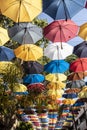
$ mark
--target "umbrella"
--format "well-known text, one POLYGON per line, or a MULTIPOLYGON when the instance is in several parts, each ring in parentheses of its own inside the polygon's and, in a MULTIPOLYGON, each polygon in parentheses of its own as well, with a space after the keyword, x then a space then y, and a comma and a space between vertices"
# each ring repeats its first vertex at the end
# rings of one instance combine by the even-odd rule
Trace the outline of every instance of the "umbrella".
POLYGON ((56 74, 49 74, 45 76, 45 79, 52 82, 65 81, 67 78, 64 74, 60 73, 56 74))
POLYGON ((77 59, 70 64, 70 71, 78 72, 82 72, 87 70, 87 58, 79 58, 77 59))
POLYGON ((33 20, 38 14, 39 16, 39 12, 40 14, 42 10, 42 0, 38 0, 38 3, 36 0, 32 0, 32 2, 27 0, 5 0, 7 1, 3 0, 2 1, 2 3, 3 7, 2 5, 1 10, 2 14, 10 18, 15 22, 29 22, 33 20))
POLYGON ((24 72, 27 74, 37 74, 43 72, 43 65, 42 65, 36 61, 28 61, 26 62, 27 61, 23 62, 22 67, 23 65, 24 72))
POLYGON ((9 37, 6 29, 5 29, 1 27, 0 28, 0 46, 5 44, 9 39, 9 37))
POLYGON ((81 43, 80 44, 75 46, 74 49, 73 53, 78 56, 78 57, 83 58, 87 57, 87 52, 86 54, 87 50, 87 42, 85 41, 81 43))
POLYGON ((37 92, 37 94, 43 92, 41 91, 45 90, 45 88, 44 84, 40 83, 33 83, 35 84, 31 84, 27 86, 28 90, 31 92, 36 94, 37 92))
POLYGON ((71 94, 63 94, 62 97, 69 99, 77 98, 77 94, 73 93, 69 93, 71 94))
POLYGON ((47 86, 48 89, 60 89, 65 87, 66 85, 66 84, 60 81, 56 82, 57 83, 52 82, 48 83, 47 86))
POLYGON ((57 19, 68 19, 69 18, 70 19, 72 17, 82 9, 83 9, 84 6, 85 8, 86 0, 79 0, 81 1, 75 0, 53 0, 55 1, 51 0, 43 0, 43 12, 44 12, 52 17, 52 18, 57 19))
POLYGON ((37 83, 42 82, 46 79, 45 78, 43 75, 39 74, 29 74, 23 78, 23 83, 28 84, 37 83))
POLYGON ((15 41, 16 41, 22 44, 25 43, 35 43, 43 37, 42 32, 42 28, 41 28, 38 26, 31 23, 21 23, 17 24, 17 22, 14 26, 8 29, 8 33, 9 37, 15 41))
POLYGON ((87 41, 87 35, 86 37, 87 31, 86 27, 87 29, 87 23, 84 23, 84 24, 80 26, 80 29, 78 35, 86 41, 87 41))
POLYGON ((87 72, 73 72, 69 75, 68 75, 67 79, 70 81, 79 80, 84 79, 85 76, 87 76, 87 72))
POLYGON ((79 88, 69 88, 65 90, 65 93, 78 93, 82 90, 79 88))
POLYGON ((68 70, 69 68, 69 63, 63 60, 52 60, 52 61, 44 65, 44 71, 48 72, 49 73, 62 73, 68 70))
POLYGON ((79 98, 86 98, 87 100, 87 91, 83 92, 85 91, 81 91, 78 95, 79 98))
POLYGON ((64 59, 68 56, 72 54, 73 50, 73 46, 70 45, 66 43, 62 42, 62 47, 64 48, 61 48, 61 43, 57 43, 53 44, 54 43, 49 44, 44 50, 44 55, 53 60, 64 59))
POLYGON ((8 61, 12 60, 15 56, 15 55, 13 50, 9 48, 4 46, 0 46, 0 61, 8 61))
POLYGON ((40 58, 42 57, 43 53, 42 48, 39 47, 35 45, 31 44, 25 44, 18 47, 19 48, 14 49, 14 52, 17 58, 19 58, 25 61, 35 61, 40 58))
POLYGON ((13 88, 13 92, 16 94, 28 94, 27 89, 28 88, 24 85, 19 83, 16 83, 12 86, 10 87, 13 88))
POLYGON ((78 29, 78 27, 73 21, 69 20, 65 21, 66 20, 56 20, 58 21, 54 21, 45 27, 43 31, 44 36, 49 40, 53 42, 66 42, 73 38, 77 35, 79 27, 78 29))
POLYGON ((64 99, 62 102, 63 104, 68 105, 72 105, 76 102, 75 101, 74 99, 64 99))
POLYGON ((66 84, 66 88, 83 88, 81 87, 85 86, 85 81, 83 80, 76 80, 74 81, 70 81, 66 84))

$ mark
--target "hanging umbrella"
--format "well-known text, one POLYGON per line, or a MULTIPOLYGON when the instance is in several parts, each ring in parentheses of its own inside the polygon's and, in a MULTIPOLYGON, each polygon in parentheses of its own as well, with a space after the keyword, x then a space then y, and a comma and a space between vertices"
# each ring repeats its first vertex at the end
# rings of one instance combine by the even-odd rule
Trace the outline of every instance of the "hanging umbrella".
POLYGON ((0 46, 4 45, 9 39, 9 37, 6 29, 2 28, 1 26, 0 28, 0 46))
POLYGON ((55 19, 68 19, 69 18, 70 19, 72 17, 82 9, 85 7, 86 1, 87 0, 80 0, 82 1, 74 0, 53 0, 55 1, 51 0, 43 0, 43 12, 44 12, 50 16, 55 19))
POLYGON ((85 78, 86 75, 87 77, 87 72, 74 72, 70 74, 70 76, 69 74, 67 78, 69 81, 80 80, 85 78))
POLYGON ((40 83, 33 83, 35 84, 31 84, 27 86, 28 90, 32 93, 38 94, 42 92, 42 91, 46 89, 45 88, 44 84, 40 83))
POLYGON ((58 21, 54 21, 45 27, 43 31, 44 36, 49 40, 53 42, 66 42, 73 38, 77 35, 79 27, 78 29, 78 27, 73 21, 69 20, 65 21, 66 20, 56 20, 58 21))
POLYGON ((8 29, 8 33, 9 37, 15 41, 16 41, 22 44, 25 43, 35 43, 43 37, 42 32, 42 28, 41 28, 38 26, 31 23, 21 23, 17 24, 17 22, 14 26, 8 29))
POLYGON ((52 60, 59 60, 57 59, 61 60, 59 59, 64 59, 68 56, 72 54, 73 50, 73 46, 72 46, 68 44, 63 42, 62 45, 63 48, 61 48, 61 43, 57 43, 53 44, 54 43, 49 44, 44 50, 44 55, 51 59, 52 60))
POLYGON ((87 50, 87 42, 85 41, 81 43, 74 47, 74 49, 73 53, 79 57, 82 58, 86 58, 87 56, 87 52, 86 54, 87 50))
POLYGON ((71 81, 66 84, 66 88, 83 88, 81 87, 85 86, 85 81, 83 80, 74 80, 76 81, 71 81))
POLYGON ((39 47, 35 45, 31 44, 25 44, 18 47, 19 48, 14 49, 14 52, 17 58, 19 58, 25 61, 35 61, 40 58, 42 57, 43 53, 42 48, 39 47))
POLYGON ((80 29, 78 35, 86 41, 87 41, 87 34, 86 36, 87 32, 87 23, 84 23, 84 24, 80 26, 80 29))
POLYGON ((66 84, 60 81, 56 82, 57 83, 52 82, 48 83, 47 86, 48 89, 60 89, 65 88, 66 84))
POLYGON ((73 93, 69 93, 71 94, 63 94, 62 97, 69 99, 77 98, 77 94, 73 93))
POLYGON ((26 84, 30 84, 42 82, 46 79, 45 78, 43 75, 39 74, 29 74, 23 78, 23 83, 26 84))
POLYGON ((75 99, 65 99, 61 102, 63 102, 63 104, 68 105, 73 105, 75 103, 75 99))
POLYGON ((4 46, 0 46, 0 61, 11 61, 15 56, 14 51, 13 50, 9 48, 4 46))
POLYGON ((1 10, 2 14, 10 18, 15 22, 29 22, 33 20, 38 14, 39 16, 39 12, 40 14, 42 10, 42 0, 38 0, 38 3, 36 0, 32 0, 32 2, 27 0, 13 0, 15 1, 11 0, 5 0, 7 1, 3 0, 2 1, 2 3, 3 7, 2 5, 1 10))
POLYGON ((87 91, 83 92, 85 91, 81 91, 78 95, 79 98, 86 98, 87 101, 87 91))
POLYGON ((45 65, 44 66, 44 71, 48 72, 49 73, 62 73, 68 70, 69 68, 69 63, 63 60, 52 60, 52 61, 48 63, 45 65))
MULTIPOLYGON (((10 87, 13 88, 13 92, 16 94, 22 95, 22 94, 26 95, 24 94, 28 94, 27 89, 28 88, 24 85, 19 83, 16 83, 12 86, 10 87)), ((10 85, 9 84, 9 86, 10 86, 10 85)))
POLYGON ((87 58, 80 58, 78 59, 77 59, 70 64, 70 71, 79 72, 87 71, 87 58))
POLYGON ((70 93, 68 94, 73 93, 78 93, 82 90, 79 88, 69 88, 65 90, 65 93, 70 93))
POLYGON ((42 66, 39 62, 35 61, 28 61, 26 62, 27 61, 23 62, 22 67, 23 65, 24 72, 27 74, 38 74, 42 72, 43 72, 43 64, 42 66))
POLYGON ((45 76, 45 79, 52 82, 65 81, 67 78, 64 74, 60 73, 56 74, 49 74, 45 76))

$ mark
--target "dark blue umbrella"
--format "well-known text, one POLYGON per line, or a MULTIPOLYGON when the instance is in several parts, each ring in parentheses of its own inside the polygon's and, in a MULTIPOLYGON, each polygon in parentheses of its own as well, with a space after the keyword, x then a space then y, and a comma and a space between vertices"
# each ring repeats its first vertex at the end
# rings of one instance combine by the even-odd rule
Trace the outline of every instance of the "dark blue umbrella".
POLYGON ((45 79, 45 77, 43 75, 39 74, 30 74, 26 76, 23 78, 23 83, 28 84, 39 83, 44 81, 45 79))
POLYGON ((73 93, 69 93, 71 94, 63 94, 64 99, 65 98, 69 98, 67 99, 71 98, 69 99, 76 98, 77 98, 77 94, 73 93))
POLYGON ((13 50, 9 48, 4 46, 0 46, 0 61, 8 61, 12 60, 15 56, 15 55, 13 50))
POLYGON ((43 12, 44 12, 53 18, 57 20, 60 19, 69 19, 73 17, 75 15, 82 9, 83 9, 86 3, 86 0, 43 0, 43 12))
POLYGON ((26 61, 28 62, 24 61, 22 65, 25 73, 28 74, 38 74, 43 72, 43 65, 42 65, 36 61, 26 61))
POLYGON ((81 43, 80 44, 75 46, 74 49, 73 53, 78 56, 78 57, 83 58, 87 57, 87 41, 85 41, 81 43))
POLYGON ((69 69, 69 63, 63 60, 52 60, 52 61, 45 65, 44 66, 44 71, 48 72, 49 73, 63 73, 69 69))

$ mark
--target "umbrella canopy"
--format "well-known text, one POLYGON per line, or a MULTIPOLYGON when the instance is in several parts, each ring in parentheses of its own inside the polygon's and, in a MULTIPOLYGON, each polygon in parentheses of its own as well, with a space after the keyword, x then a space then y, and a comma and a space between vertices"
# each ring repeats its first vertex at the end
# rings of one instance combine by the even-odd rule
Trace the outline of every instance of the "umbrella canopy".
POLYGON ((69 88, 65 90, 65 93, 78 93, 82 90, 79 88, 69 88))
POLYGON ((30 92, 35 93, 37 92, 37 94, 43 91, 45 88, 44 84, 40 83, 33 83, 35 84, 31 84, 27 86, 27 87, 30 92))
POLYGON ((36 0, 32 0, 32 3, 31 0, 5 0, 7 1, 3 0, 2 1, 2 3, 3 7, 2 5, 1 10, 2 14, 12 19, 13 21, 18 22, 29 22, 33 20, 37 15, 42 12, 42 0, 38 0, 38 3, 36 0))
POLYGON ((78 57, 83 58, 87 57, 87 42, 85 41, 75 46, 74 49, 73 53, 78 56, 78 57))
POLYGON ((52 82, 48 83, 47 86, 48 89, 60 89, 65 87, 66 85, 66 84, 60 81, 56 82, 57 83, 52 82))
POLYGON ((69 99, 77 98, 77 94, 73 93, 69 93, 71 94, 63 94, 62 97, 69 99))
POLYGON ((69 19, 75 15, 77 13, 84 7, 85 7, 86 1, 87 0, 79 0, 81 1, 75 0, 53 0, 55 1, 51 0, 43 0, 43 11, 52 17, 52 18, 57 19, 68 19, 69 17, 69 19))
POLYGON ((0 46, 4 45, 9 39, 9 37, 6 29, 2 28, 1 26, 0 28, 0 46))
POLYGON ((78 35, 86 41, 87 41, 87 34, 86 36, 87 32, 87 23, 86 23, 82 25, 81 24, 80 29, 78 35))
POLYGON ((39 74, 29 74, 23 78, 23 83, 29 84, 42 82, 46 79, 45 78, 43 75, 39 74))
POLYGON ((26 62, 27 61, 23 62, 22 67, 23 65, 24 72, 27 74, 37 74, 43 72, 43 64, 42 66, 39 62, 35 61, 28 61, 26 62))
POLYGON ((8 61, 12 60, 15 56, 15 55, 13 50, 9 48, 4 46, 0 46, 0 61, 8 61))
POLYGON ((74 80, 76 81, 71 81, 66 84, 66 88, 83 88, 81 87, 85 86, 85 81, 83 80, 74 80))
POLYGON ((87 91, 83 92, 85 91, 81 91, 78 95, 79 98, 86 98, 87 101, 87 91))
POLYGON ((28 94, 27 89, 27 87, 25 85, 17 83, 16 83, 12 86, 10 87, 13 87, 13 92, 16 94, 28 94))
POLYGON ((45 76, 45 79, 52 82, 65 81, 67 78, 64 74, 60 73, 56 74, 49 74, 45 76))
POLYGON ((14 52, 17 58, 19 58, 25 61, 35 61, 43 56, 43 53, 42 48, 39 47, 35 45, 31 44, 25 44, 18 47, 19 48, 14 49, 14 52))
POLYGON ((87 71, 87 58, 81 58, 77 59, 70 64, 70 71, 76 72, 80 72, 87 71))
POLYGON ((79 27, 78 29, 78 27, 73 21, 69 20, 65 21, 67 20, 56 20, 58 21, 54 21, 45 27, 43 31, 44 36, 49 40, 53 42, 66 42, 73 38, 77 35, 79 27))
POLYGON ((68 75, 67 79, 71 81, 84 79, 85 76, 87 76, 87 72, 75 72, 71 73, 70 75, 68 75))
POLYGON ((21 23, 17 24, 17 22, 14 26, 8 29, 8 33, 9 37, 15 41, 16 41, 22 44, 25 43, 35 43, 43 37, 42 32, 42 28, 41 28, 38 26, 31 23, 21 23))
POLYGON ((63 60, 52 60, 52 61, 45 65, 44 66, 44 71, 48 72, 49 73, 63 73, 69 69, 69 63, 63 60))
POLYGON ((76 102, 75 101, 74 99, 64 99, 62 102, 63 104, 68 105, 72 105, 76 102))
POLYGON ((44 50, 44 55, 51 59, 52 60, 59 60, 57 59, 61 60, 59 59, 64 59, 68 56, 72 54, 73 50, 73 46, 70 45, 66 43, 62 42, 62 49, 61 47, 61 43, 57 43, 53 44, 54 43, 49 44, 44 50))

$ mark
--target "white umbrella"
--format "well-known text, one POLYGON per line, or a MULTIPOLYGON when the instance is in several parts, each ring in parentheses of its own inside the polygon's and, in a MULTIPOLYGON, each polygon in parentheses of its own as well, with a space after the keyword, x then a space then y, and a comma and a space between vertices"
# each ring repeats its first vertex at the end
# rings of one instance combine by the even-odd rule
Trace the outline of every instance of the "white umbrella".
POLYGON ((73 46, 70 45, 66 43, 62 42, 63 49, 62 47, 61 49, 61 43, 59 42, 55 42, 57 43, 52 43, 47 46, 44 50, 44 56, 46 56, 52 60, 57 60, 64 59, 68 56, 72 54, 73 50, 73 46))

